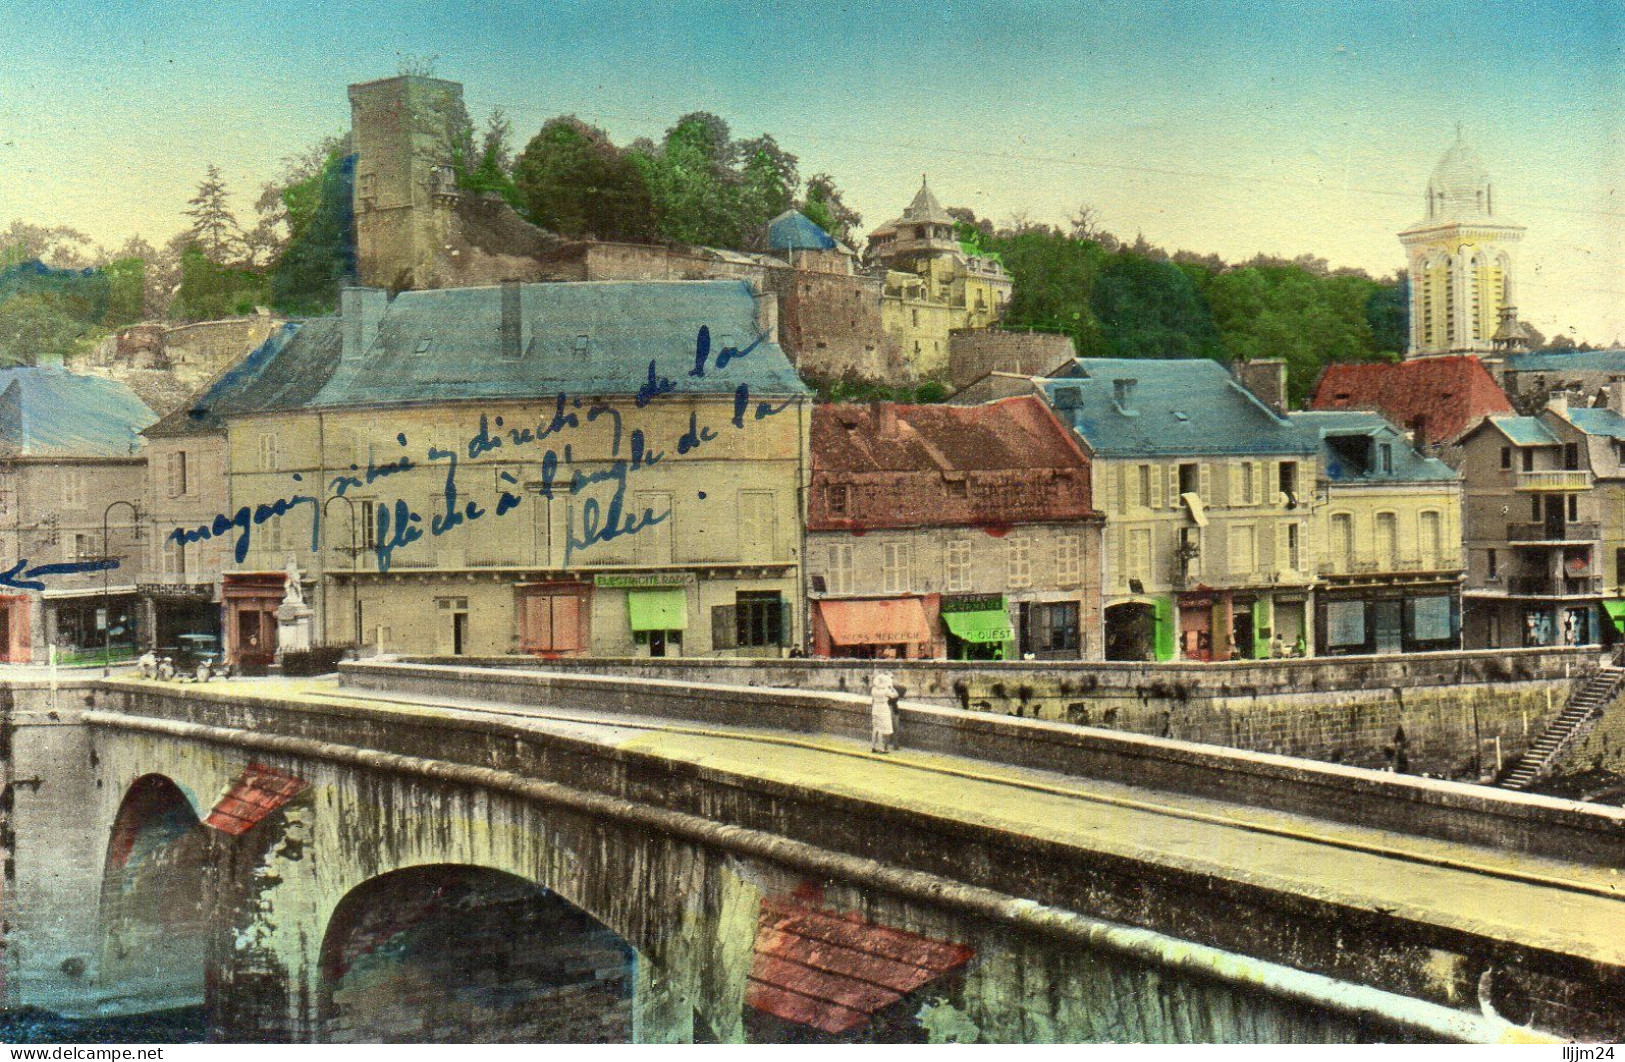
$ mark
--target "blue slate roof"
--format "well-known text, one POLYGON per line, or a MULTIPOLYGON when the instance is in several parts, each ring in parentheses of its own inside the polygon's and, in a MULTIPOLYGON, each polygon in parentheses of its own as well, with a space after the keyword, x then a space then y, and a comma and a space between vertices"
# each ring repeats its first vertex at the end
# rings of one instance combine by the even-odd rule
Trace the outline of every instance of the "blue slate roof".
POLYGON ((255 350, 217 375, 198 395, 145 431, 150 438, 223 430, 225 415, 295 409, 308 405, 333 374, 341 354, 341 321, 337 318, 322 318, 304 322, 288 322, 275 331, 255 350))
POLYGON ((1289 416, 1307 440, 1321 449, 1323 473, 1333 483, 1388 483, 1451 482, 1459 479, 1459 475, 1441 460, 1423 455, 1415 449, 1400 430, 1380 414, 1374 412, 1337 410, 1292 412, 1289 416), (1352 441, 1370 439, 1372 445, 1386 443, 1391 446, 1392 471, 1384 471, 1379 462, 1371 461, 1369 450, 1361 457, 1362 447, 1352 441))
POLYGON ((1607 408, 1569 408, 1568 417, 1571 424, 1587 434, 1621 439, 1625 439, 1625 417, 1607 408))
POLYGON ((1207 359, 1078 359, 1067 376, 1038 381, 1060 420, 1071 425, 1097 456, 1119 458, 1150 456, 1309 454, 1316 449, 1291 422, 1273 412, 1237 382, 1222 365, 1207 359), (1128 410, 1119 407, 1115 399, 1115 380, 1136 380, 1128 410))
POLYGON ((837 246, 837 241, 800 211, 791 210, 779 215, 769 223, 769 245, 774 251, 791 250, 834 250, 837 246))
POLYGON ((126 384, 105 378, 70 373, 55 365, 0 370, 0 444, 13 452, 28 456, 120 457, 139 453, 143 441, 138 433, 158 418, 126 384))
POLYGON ((1519 353, 1508 356, 1504 364, 1507 370, 1519 372, 1531 371, 1542 372, 1610 372, 1625 373, 1625 348, 1587 351, 1544 351, 1519 353))
POLYGON ((1503 433, 1513 444, 1521 446, 1540 446, 1561 444, 1561 440, 1546 427, 1537 416, 1513 416, 1511 417, 1488 417, 1488 422, 1503 433))
POLYGON ((696 282, 554 283, 517 285, 520 357, 502 356, 502 286, 400 292, 388 305, 374 342, 358 357, 344 359, 308 405, 334 407, 468 400, 531 399, 564 393, 574 396, 634 395, 648 384, 651 360, 657 375, 670 380, 676 393, 730 394, 743 382, 754 396, 799 396, 809 393, 779 345, 758 339, 756 299, 746 281, 725 280, 696 282), (690 377, 701 327, 708 329, 712 354, 704 377, 690 377), (749 351, 719 370, 715 362, 724 346, 749 351))

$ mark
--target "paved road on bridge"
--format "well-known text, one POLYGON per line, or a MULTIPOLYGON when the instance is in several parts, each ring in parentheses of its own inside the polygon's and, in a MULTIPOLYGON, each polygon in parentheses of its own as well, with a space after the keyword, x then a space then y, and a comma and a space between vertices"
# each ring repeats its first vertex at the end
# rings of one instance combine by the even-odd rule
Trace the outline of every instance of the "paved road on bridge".
POLYGON ((878 756, 857 740, 750 728, 714 726, 557 706, 528 706, 347 689, 330 680, 233 683, 234 696, 350 705, 418 717, 500 717, 513 725, 702 766, 746 778, 789 784, 1120 856, 1153 864, 1181 868, 1538 948, 1546 948, 1614 966, 1625 965, 1625 872, 1299 816, 1220 801, 969 759, 902 750, 878 756))

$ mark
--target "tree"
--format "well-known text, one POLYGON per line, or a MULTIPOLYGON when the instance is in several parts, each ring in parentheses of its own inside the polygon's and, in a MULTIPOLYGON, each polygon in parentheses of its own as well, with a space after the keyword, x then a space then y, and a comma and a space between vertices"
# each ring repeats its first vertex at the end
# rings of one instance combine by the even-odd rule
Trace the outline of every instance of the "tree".
POLYGON ((644 175, 653 203, 657 230, 663 238, 679 243, 738 248, 742 236, 737 207, 738 174, 731 168, 735 152, 726 122, 713 114, 698 112, 683 116, 667 132, 658 155, 632 154, 632 159, 644 175))
POLYGON ((766 249, 767 225, 773 219, 791 208, 799 181, 796 157, 780 148, 771 134, 738 143, 733 153, 741 162, 738 178, 735 184, 735 224, 738 235, 735 246, 755 250, 766 249))
POLYGON ((1116 357, 1155 358, 1223 357, 1223 350, 1207 307, 1187 272, 1165 259, 1152 258, 1135 251, 1121 251, 1111 257, 1095 283, 1091 303, 1107 349, 1116 357))
POLYGON ((526 146, 514 166, 514 182, 525 213, 533 223, 561 235, 623 241, 646 241, 655 237, 653 205, 643 172, 622 152, 616 149, 604 132, 570 115, 549 120, 526 146))
POLYGON ((1073 239, 1084 240, 1097 240, 1104 232, 1098 212, 1093 206, 1083 202, 1068 219, 1069 225, 1068 233, 1073 239))
POLYGON ((340 286, 356 277, 356 260, 353 203, 355 155, 334 151, 330 154, 318 176, 314 205, 306 217, 301 203, 297 227, 277 261, 270 279, 271 302, 279 311, 292 314, 315 315, 330 312, 336 303, 340 286))
POLYGON ((841 193, 830 174, 818 173, 808 180, 799 209, 813 222, 836 239, 852 244, 862 220, 861 214, 844 204, 841 193))
POLYGON ((81 232, 68 226, 41 226, 14 219, 0 235, 0 268, 28 261, 38 261, 57 268, 83 268, 92 264, 90 258, 91 238, 81 232))
POLYGON ((229 195, 218 166, 210 163, 193 199, 189 200, 190 208, 184 212, 192 221, 188 231, 190 241, 197 246, 216 264, 225 265, 237 260, 243 249, 241 229, 228 201, 229 195))
POLYGON ((248 314, 269 301, 265 278, 257 272, 219 264, 194 244, 181 255, 181 282, 168 311, 170 318, 191 321, 208 320, 248 314))

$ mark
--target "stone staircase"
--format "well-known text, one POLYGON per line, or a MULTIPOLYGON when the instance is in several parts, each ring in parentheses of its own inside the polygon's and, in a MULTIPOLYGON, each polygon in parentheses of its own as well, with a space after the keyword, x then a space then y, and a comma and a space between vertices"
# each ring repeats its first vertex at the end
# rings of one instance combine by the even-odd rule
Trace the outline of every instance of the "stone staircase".
POLYGON ((1617 655, 1575 686, 1561 712, 1541 733, 1527 751, 1498 778, 1496 785, 1511 790, 1524 790, 1544 777, 1570 748, 1592 728, 1607 706, 1618 696, 1625 681, 1625 662, 1617 655))

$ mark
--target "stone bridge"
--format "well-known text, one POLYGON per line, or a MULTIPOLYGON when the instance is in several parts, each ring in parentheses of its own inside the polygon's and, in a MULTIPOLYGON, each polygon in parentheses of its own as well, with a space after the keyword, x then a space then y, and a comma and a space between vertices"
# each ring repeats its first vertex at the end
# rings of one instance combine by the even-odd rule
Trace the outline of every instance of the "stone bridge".
POLYGON ((897 753, 869 753, 867 702, 854 695, 380 661, 346 665, 340 679, 181 684, 126 678, 72 685, 17 681, 5 693, 5 1002, 82 1015, 204 1004, 214 1039, 255 1041, 796 1040, 1179 1041, 1481 1041, 1625 1036, 1624 811, 1264 754, 920 704, 902 706, 897 753))

